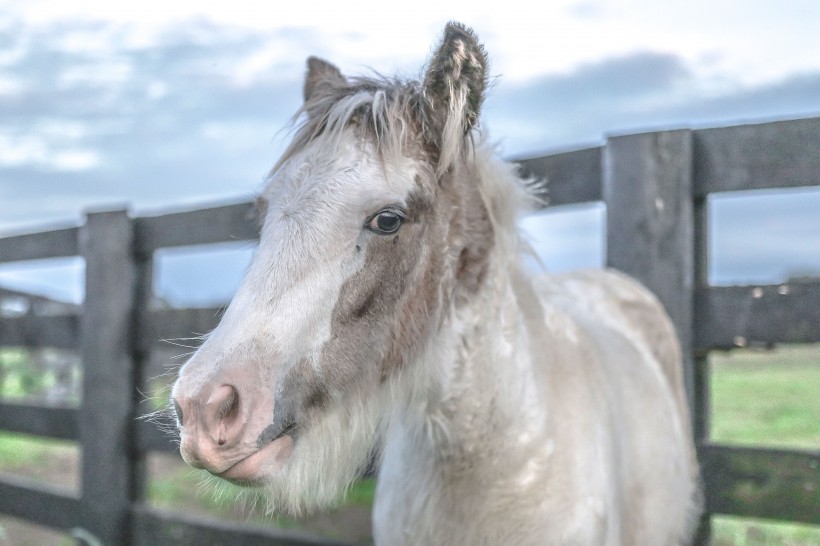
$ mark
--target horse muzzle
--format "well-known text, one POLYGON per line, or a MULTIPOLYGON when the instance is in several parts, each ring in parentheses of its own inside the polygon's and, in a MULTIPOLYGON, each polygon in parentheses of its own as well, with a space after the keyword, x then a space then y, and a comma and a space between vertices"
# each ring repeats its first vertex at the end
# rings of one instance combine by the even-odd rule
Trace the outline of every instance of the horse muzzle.
POLYGON ((173 389, 173 402, 179 426, 181 456, 188 464, 196 468, 204 469, 215 475, 243 485, 256 485, 263 481, 266 475, 281 468, 290 456, 293 446, 292 429, 279 431, 275 436, 270 433, 274 402, 269 388, 248 380, 239 373, 221 374, 204 380, 183 370, 173 389))

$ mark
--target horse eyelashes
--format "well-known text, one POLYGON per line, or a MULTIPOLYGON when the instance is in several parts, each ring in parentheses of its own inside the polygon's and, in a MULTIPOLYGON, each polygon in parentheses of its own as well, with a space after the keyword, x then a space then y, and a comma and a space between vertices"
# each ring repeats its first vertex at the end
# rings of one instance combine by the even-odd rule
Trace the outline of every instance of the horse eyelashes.
POLYGON ((396 233, 401 226, 405 218, 404 214, 399 211, 391 209, 384 209, 369 219, 366 224, 366 228, 375 233, 382 235, 388 235, 396 233))

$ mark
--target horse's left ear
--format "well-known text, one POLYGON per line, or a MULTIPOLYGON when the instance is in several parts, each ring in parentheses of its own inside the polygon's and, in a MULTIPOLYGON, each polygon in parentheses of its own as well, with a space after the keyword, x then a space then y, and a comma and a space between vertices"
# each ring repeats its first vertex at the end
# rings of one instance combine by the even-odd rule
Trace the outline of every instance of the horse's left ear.
POLYGON ((307 59, 307 70, 303 90, 303 96, 305 103, 322 91, 346 85, 347 81, 338 68, 334 65, 322 59, 312 56, 307 59))
POLYGON ((449 143, 449 139, 458 139, 459 143, 468 131, 477 123, 487 84, 488 59, 483 47, 472 30, 459 23, 451 22, 446 25, 443 38, 426 71, 423 83, 424 104, 423 111, 426 136, 443 152, 456 142, 449 143))

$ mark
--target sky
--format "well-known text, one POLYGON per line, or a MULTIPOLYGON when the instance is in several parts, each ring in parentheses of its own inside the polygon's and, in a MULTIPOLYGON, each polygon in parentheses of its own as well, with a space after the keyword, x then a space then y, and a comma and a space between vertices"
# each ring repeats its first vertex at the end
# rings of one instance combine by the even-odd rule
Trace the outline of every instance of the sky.
MULTIPOLYGON (((417 77, 446 21, 458 20, 473 27, 489 52, 493 85, 484 107, 482 127, 507 158, 603 143, 606 135, 663 128, 715 126, 820 115, 820 3, 815 0, 608 0, 596 1, 558 0, 537 4, 512 0, 502 3, 416 1, 411 3, 343 2, 262 3, 257 0, 132 2, 92 0, 0 0, 0 235, 81 223, 83 211, 126 206, 136 215, 252 198, 288 140, 287 122, 300 104, 305 57, 315 54, 336 63, 346 75, 374 72, 417 77)), ((820 191, 796 190, 781 196, 714 199, 713 278, 716 282, 763 282, 820 268, 820 191)), ((222 254, 165 251, 159 259, 157 290, 178 303, 203 302, 229 297, 251 255, 250 246, 225 248, 222 254)), ((603 207, 594 205, 539 215, 522 223, 548 267, 559 270, 601 264, 603 207)), ((0 284, 79 300, 82 288, 81 261, 0 266, 0 284)))

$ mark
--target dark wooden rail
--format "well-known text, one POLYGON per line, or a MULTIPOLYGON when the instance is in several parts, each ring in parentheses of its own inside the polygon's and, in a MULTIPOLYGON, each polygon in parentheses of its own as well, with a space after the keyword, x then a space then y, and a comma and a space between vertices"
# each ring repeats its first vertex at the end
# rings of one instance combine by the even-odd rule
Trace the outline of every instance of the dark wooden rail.
MULTIPOLYGON (((604 200, 607 207, 607 264, 636 276, 658 295, 674 320, 686 352, 686 383, 697 437, 707 503, 699 540, 708 541, 710 515, 727 514, 820 524, 820 452, 730 447, 708 443, 708 352, 741 346, 820 342, 820 281, 764 286, 709 287, 706 277, 707 195, 718 192, 820 185, 820 117, 790 121, 712 129, 668 131, 611 137, 604 146, 518 160, 522 174, 548 179, 547 198, 552 206, 604 200)), ((242 527, 147 509, 142 503, 143 477, 140 462, 149 451, 175 451, 175 442, 152 423, 138 419, 136 386, 143 383, 148 355, 167 339, 184 338, 210 331, 219 321, 219 308, 149 310, 154 251, 163 248, 256 239, 258 227, 252 203, 132 218, 124 211, 88 214, 85 225, 0 238, 0 262, 80 256, 86 261, 86 299, 81 314, 42 316, 31 310, 16 317, 0 317, 0 346, 51 347, 79 350, 84 366, 84 388, 95 395, 85 397, 81 407, 39 407, 0 402, 0 429, 80 442, 83 454, 82 495, 35 484, 9 476, 0 477, 0 512, 62 530, 81 528, 107 544, 249 544, 316 545, 333 543, 265 529, 242 527)))

